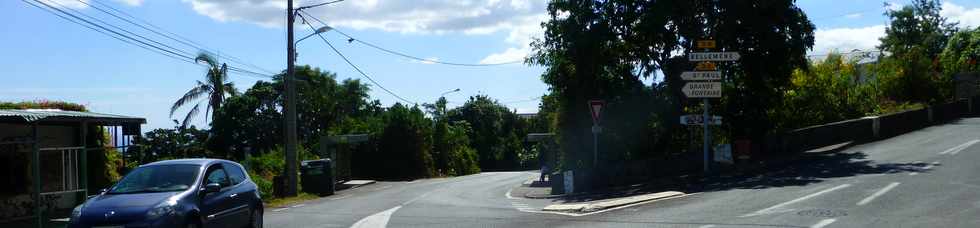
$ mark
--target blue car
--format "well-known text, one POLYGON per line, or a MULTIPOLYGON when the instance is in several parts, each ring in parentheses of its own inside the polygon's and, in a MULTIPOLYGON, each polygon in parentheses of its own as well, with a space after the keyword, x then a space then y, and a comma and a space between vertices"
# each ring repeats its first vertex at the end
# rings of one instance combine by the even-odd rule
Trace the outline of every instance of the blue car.
POLYGON ((263 206, 258 188, 251 180, 240 164, 230 161, 215 159, 182 159, 156 162, 140 166, 129 173, 113 186, 105 190, 75 208, 71 215, 69 227, 198 227, 262 227, 263 206))

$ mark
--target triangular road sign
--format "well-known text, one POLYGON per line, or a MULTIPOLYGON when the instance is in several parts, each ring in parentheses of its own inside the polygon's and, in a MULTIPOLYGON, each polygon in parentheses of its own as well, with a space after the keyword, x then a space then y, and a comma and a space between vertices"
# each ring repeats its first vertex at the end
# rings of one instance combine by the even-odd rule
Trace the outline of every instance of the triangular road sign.
POLYGON ((602 109, 605 104, 605 102, 601 100, 589 100, 589 105, 594 125, 598 125, 600 120, 601 114, 602 109))

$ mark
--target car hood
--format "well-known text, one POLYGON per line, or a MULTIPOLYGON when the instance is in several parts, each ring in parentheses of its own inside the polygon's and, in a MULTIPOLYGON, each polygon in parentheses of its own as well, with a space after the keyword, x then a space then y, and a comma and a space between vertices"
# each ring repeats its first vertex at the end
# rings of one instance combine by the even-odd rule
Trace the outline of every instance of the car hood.
POLYGON ((99 208, 103 209, 122 208, 146 208, 148 209, 166 200, 175 195, 181 192, 160 192, 158 193, 147 193, 125 194, 103 194, 93 198, 88 201, 85 206, 87 208, 99 208))

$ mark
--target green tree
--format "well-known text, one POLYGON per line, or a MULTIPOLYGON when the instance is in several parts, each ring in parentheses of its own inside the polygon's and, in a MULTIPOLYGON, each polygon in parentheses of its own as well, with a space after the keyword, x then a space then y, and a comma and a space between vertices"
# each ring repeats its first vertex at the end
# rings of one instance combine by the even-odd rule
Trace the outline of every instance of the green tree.
MULTIPOLYGON (((233 82, 228 82, 227 65, 223 63, 219 64, 217 59, 213 56, 207 53, 201 53, 195 59, 196 62, 202 62, 208 65, 208 68, 205 82, 197 80, 197 85, 182 96, 172 106, 170 112, 170 118, 181 107, 188 104, 204 96, 208 97, 206 111, 206 115, 211 114, 211 120, 217 119, 217 110, 220 109, 227 95, 233 96, 237 95, 237 91, 234 86, 233 82)), ((193 106, 188 112, 182 122, 182 126, 188 126, 191 119, 195 115, 200 111, 200 103, 193 106)))
POLYGON ((374 175, 378 177, 401 179, 409 179, 434 176, 435 172, 433 164, 433 159, 430 152, 432 139, 431 124, 425 117, 423 112, 417 107, 410 108, 399 103, 397 103, 389 108, 385 116, 385 126, 378 139, 378 150, 374 160, 376 167, 374 175))
POLYGON ((941 55, 940 60, 945 76, 951 77, 955 74, 965 72, 975 72, 980 71, 980 67, 977 63, 980 58, 980 28, 976 28, 957 32, 951 37, 941 55))
MULTIPOLYGON (((694 67, 682 57, 674 57, 679 53, 693 53, 693 41, 712 37, 719 44, 716 51, 738 51, 742 57, 740 61, 721 64, 727 76, 724 81, 727 85, 721 110, 734 134, 760 138, 774 127, 765 110, 781 102, 781 91, 789 85, 789 79, 793 69, 806 67, 805 53, 813 44, 813 25, 793 0, 761 1, 738 0, 728 1, 698 0, 620 0, 600 1, 554 0, 549 2, 548 11, 551 18, 542 25, 546 29, 544 38, 533 43, 534 53, 529 59, 530 63, 547 66, 542 80, 550 86, 551 95, 559 97, 557 125, 563 158, 567 168, 584 167, 591 164, 591 122, 586 102, 591 99, 605 99, 610 109, 608 115, 615 116, 617 112, 632 112, 640 114, 629 115, 634 126, 665 127, 664 121, 671 118, 671 112, 659 108, 631 109, 629 104, 684 105, 678 94, 683 83, 677 78, 680 72, 694 67), (665 72, 664 85, 654 85, 646 90, 640 79, 650 77, 659 70, 665 72), (645 91, 662 97, 646 100, 634 98, 645 91)), ((644 141, 642 130, 610 129, 603 134, 618 134, 627 141, 644 141)))
POLYGON ((836 53, 832 53, 823 59, 814 61, 807 70, 797 70, 793 73, 791 86, 785 90, 784 103, 780 106, 773 108, 774 116, 778 118, 777 129, 786 130, 862 117, 876 112, 879 95, 877 88, 877 79, 862 69, 870 66, 858 64, 863 58, 847 58, 836 53))
POLYGON ((472 130, 469 135, 471 145, 477 152, 479 156, 479 163, 482 170, 516 169, 521 165, 517 154, 522 151, 521 140, 526 132, 521 131, 516 114, 512 112, 495 100, 485 95, 478 95, 471 98, 461 106, 452 110, 447 113, 449 121, 464 121, 468 123, 472 130))
POLYGON ((947 41, 952 34, 956 32, 956 23, 952 23, 940 14, 941 8, 941 2, 938 0, 914 0, 912 4, 897 10, 890 10, 884 13, 890 20, 890 24, 886 29, 886 33, 884 37, 880 38, 881 43, 879 48, 896 56, 902 56, 922 53, 930 60, 936 59, 946 46, 947 41))
POLYGON ((949 100, 951 93, 951 80, 947 77, 940 77, 940 71, 939 56, 945 47, 951 35, 956 32, 955 23, 951 23, 945 18, 940 15, 941 8, 939 0, 915 0, 912 5, 906 6, 901 9, 888 11, 884 14, 889 17, 890 23, 886 30, 885 36, 880 39, 879 49, 891 54, 884 61, 893 61, 892 65, 899 67, 893 86, 894 90, 889 91, 889 95, 893 100, 903 101, 937 103, 949 100))
MULTIPOLYGON (((298 134, 301 143, 307 148, 318 148, 319 136, 349 133, 366 133, 380 130, 380 119, 377 114, 381 110, 379 103, 368 101, 369 87, 358 80, 347 79, 338 84, 335 74, 308 66, 300 66, 296 68, 297 84, 297 94, 304 99, 297 100, 298 134)), ((271 82, 259 81, 242 95, 228 98, 223 107, 216 112, 220 114, 211 126, 215 136, 209 146, 215 151, 230 150, 239 157, 243 157, 245 148, 250 148, 253 153, 269 150, 281 141, 282 134, 281 127, 282 87, 282 75, 276 75, 271 82)))

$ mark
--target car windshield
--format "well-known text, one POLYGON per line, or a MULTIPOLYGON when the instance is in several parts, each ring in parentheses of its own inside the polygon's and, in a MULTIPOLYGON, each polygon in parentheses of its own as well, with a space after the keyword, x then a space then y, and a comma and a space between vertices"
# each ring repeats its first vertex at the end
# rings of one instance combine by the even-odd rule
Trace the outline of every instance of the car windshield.
POLYGON ((177 164, 175 165, 157 165, 140 167, 132 171, 128 174, 107 193, 112 194, 125 194, 134 193, 157 192, 180 191, 188 189, 195 182, 200 165, 184 164, 177 164))

